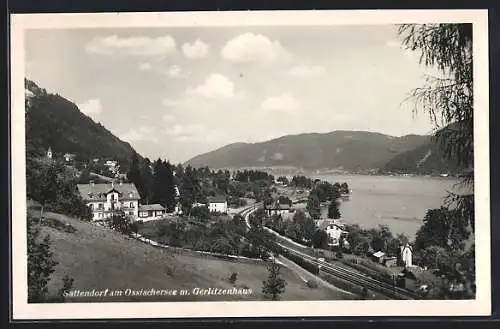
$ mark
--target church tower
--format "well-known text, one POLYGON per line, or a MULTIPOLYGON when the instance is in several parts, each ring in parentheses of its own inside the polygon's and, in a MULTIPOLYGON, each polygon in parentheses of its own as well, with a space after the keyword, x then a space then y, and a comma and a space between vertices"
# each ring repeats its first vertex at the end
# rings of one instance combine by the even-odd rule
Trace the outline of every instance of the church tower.
POLYGON ((51 147, 49 147, 47 151, 47 157, 48 159, 52 159, 53 156, 51 147))

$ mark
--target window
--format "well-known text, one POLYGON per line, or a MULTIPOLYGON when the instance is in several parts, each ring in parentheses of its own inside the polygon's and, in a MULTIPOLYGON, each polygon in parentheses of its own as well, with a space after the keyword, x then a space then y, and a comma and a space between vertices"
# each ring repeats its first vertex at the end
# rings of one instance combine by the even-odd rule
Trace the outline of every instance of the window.
POLYGON ((92 211, 94 207, 93 208, 93 204, 89 204, 88 206, 92 211))
POLYGON ((133 213, 132 211, 131 211, 129 211, 129 215, 131 215, 132 217, 133 213))
POLYGON ((98 209, 103 209, 103 203, 99 203, 98 205, 98 209))
POLYGON ((130 202, 129 206, 130 208, 134 208, 134 203, 132 202, 130 202))

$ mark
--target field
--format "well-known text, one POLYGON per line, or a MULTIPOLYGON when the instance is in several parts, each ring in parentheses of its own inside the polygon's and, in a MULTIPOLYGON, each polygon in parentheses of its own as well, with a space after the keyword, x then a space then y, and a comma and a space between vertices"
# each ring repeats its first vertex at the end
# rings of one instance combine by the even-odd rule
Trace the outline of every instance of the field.
MULTIPOLYGON (((49 285, 49 293, 54 296, 62 285, 62 279, 66 274, 74 278, 73 289, 85 290, 106 289, 124 291, 128 289, 186 289, 191 292, 193 288, 247 288, 252 290, 252 294, 245 296, 218 295, 206 296, 190 296, 134 297, 130 296, 94 298, 90 297, 67 298, 67 302, 128 301, 179 301, 266 300, 261 291, 262 281, 266 280, 268 274, 265 264, 251 264, 176 254, 143 243, 107 229, 57 214, 48 213, 46 217, 51 217, 70 224, 77 230, 73 234, 45 226, 42 231, 44 235, 48 233, 51 237, 54 256, 58 263, 49 285), (237 279, 233 286, 227 279, 233 272, 237 272, 237 279)), ((334 289, 320 288, 309 288, 299 276, 287 268, 282 268, 282 276, 288 283, 281 300, 327 300, 352 299, 347 295, 334 289)))

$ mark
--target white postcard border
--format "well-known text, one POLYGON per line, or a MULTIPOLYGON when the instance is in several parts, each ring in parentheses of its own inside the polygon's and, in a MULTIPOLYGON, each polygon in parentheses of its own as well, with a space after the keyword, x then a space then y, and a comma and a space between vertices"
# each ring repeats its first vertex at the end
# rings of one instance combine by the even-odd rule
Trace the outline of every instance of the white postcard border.
POLYGON ((338 316, 459 316, 490 315, 491 311, 489 157, 488 15, 486 10, 374 10, 346 11, 279 11, 128 13, 52 14, 23 14, 11 15, 11 76, 12 222, 12 278, 13 320, 44 319, 174 318, 211 317, 338 316), (26 205, 24 85, 24 30, 29 29, 39 29, 127 27, 242 26, 369 25, 411 23, 428 23, 432 22, 455 23, 473 23, 474 59, 474 112, 476 232, 476 262, 477 292, 475 300, 453 301, 365 301, 235 302, 78 303, 56 304, 27 304, 26 205))

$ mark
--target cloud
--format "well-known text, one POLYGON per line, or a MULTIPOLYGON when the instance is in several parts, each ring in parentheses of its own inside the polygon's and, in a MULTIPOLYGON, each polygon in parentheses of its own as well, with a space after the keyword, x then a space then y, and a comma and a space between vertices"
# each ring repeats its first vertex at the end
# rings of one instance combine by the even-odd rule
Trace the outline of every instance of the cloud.
POLYGON ((290 95, 285 93, 279 96, 269 97, 264 100, 261 106, 262 109, 271 111, 286 112, 297 110, 301 105, 290 95))
POLYGON ((183 75, 182 68, 177 65, 173 65, 169 67, 166 73, 169 77, 176 78, 182 77, 183 75))
POLYGON ((140 63, 138 67, 140 69, 138 70, 145 71, 150 70, 152 66, 150 63, 144 62, 146 63, 140 63))
POLYGON ((271 62, 279 59, 284 60, 290 59, 292 57, 290 53, 284 49, 278 41, 272 41, 264 35, 250 33, 246 33, 232 39, 225 44, 221 51, 221 56, 225 59, 234 62, 242 63, 251 62, 271 62))
POLYGON ((116 35, 112 35, 110 36, 101 36, 93 38, 85 47, 85 50, 89 53, 107 55, 121 55, 146 56, 164 56, 172 53, 176 51, 176 45, 175 41, 171 36, 167 35, 160 37, 153 38, 147 37, 120 37, 116 35))
POLYGON ((205 57, 208 53, 209 46, 200 40, 198 39, 192 43, 184 43, 182 46, 182 51, 184 55, 188 58, 193 59, 201 58, 205 57))
POLYGON ((78 105, 78 107, 82 113, 86 115, 91 117, 95 117, 102 113, 102 105, 100 99, 90 99, 85 102, 78 105))
POLYGON ((215 73, 206 78, 204 83, 195 88, 189 88, 185 91, 187 96, 195 96, 218 100, 231 98, 235 96, 234 90, 234 86, 233 82, 223 75, 215 73))
POLYGON ((181 124, 177 124, 165 131, 166 134, 171 136, 190 135, 203 131, 205 127, 203 125, 199 124, 187 124, 183 125, 181 124))
POLYGON ((156 136, 156 130, 154 127, 146 126, 142 126, 136 129, 132 129, 120 136, 120 139, 129 142, 146 141, 156 143, 160 142, 159 141, 159 140, 156 136))
POLYGON ((221 141, 226 136, 224 132, 218 130, 216 131, 212 131, 208 130, 206 126, 201 124, 176 124, 165 132, 165 134, 169 136, 173 141, 178 142, 185 142, 208 143, 212 143, 221 141))
POLYGON ((162 105, 163 105, 167 107, 173 107, 177 106, 181 104, 181 101, 177 100, 173 100, 168 98, 166 98, 162 99, 162 105))
POLYGON ((165 114, 164 116, 163 114, 162 120, 167 122, 171 122, 175 120, 177 118, 174 115, 170 114, 165 114))
POLYGON ((298 65, 289 69, 288 74, 293 76, 298 77, 310 78, 320 76, 326 74, 326 70, 324 66, 318 65, 312 66, 298 65))

